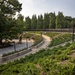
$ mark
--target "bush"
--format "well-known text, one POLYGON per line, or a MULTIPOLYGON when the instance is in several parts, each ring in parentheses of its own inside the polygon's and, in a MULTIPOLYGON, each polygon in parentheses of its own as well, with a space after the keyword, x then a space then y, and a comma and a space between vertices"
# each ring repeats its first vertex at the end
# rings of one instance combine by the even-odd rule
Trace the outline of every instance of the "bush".
MULTIPOLYGON (((59 45, 60 44, 71 40, 71 34, 66 33, 61 35, 60 35, 57 37, 52 39, 51 43, 50 43, 49 47, 59 45)), ((68 45, 69 45, 69 44, 68 43, 68 45)))
POLYGON ((43 74, 48 75, 74 75, 75 73, 75 58, 70 58, 68 54, 72 51, 67 49, 70 48, 67 46, 69 45, 62 47, 61 46, 57 48, 50 49, 46 50, 48 49, 44 49, 34 54, 29 55, 24 58, 22 58, 19 60, 13 61, 15 62, 10 62, 6 64, 2 65, 0 65, 0 75, 45 75, 43 74), (67 64, 61 64, 60 62, 66 61, 64 60, 68 60, 67 64), (38 64, 41 68, 41 69, 35 66, 38 64))
POLYGON ((74 42, 71 46, 70 44, 70 47, 67 48, 70 50, 75 50, 75 44, 74 42))

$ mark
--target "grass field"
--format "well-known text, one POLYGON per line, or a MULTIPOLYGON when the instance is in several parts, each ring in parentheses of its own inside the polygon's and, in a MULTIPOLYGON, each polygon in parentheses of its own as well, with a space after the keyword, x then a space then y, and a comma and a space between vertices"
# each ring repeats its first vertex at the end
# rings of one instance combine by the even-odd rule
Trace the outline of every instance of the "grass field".
POLYGON ((74 58, 75 56, 73 56, 75 53, 75 43, 71 44, 67 43, 66 46, 62 47, 61 46, 57 48, 55 48, 51 50, 50 49, 46 50, 42 50, 34 54, 32 54, 28 56, 24 57, 26 58, 22 58, 19 60, 17 60, 13 62, 9 62, 8 64, 0 65, 0 75, 74 75, 75 73, 75 58, 74 58))

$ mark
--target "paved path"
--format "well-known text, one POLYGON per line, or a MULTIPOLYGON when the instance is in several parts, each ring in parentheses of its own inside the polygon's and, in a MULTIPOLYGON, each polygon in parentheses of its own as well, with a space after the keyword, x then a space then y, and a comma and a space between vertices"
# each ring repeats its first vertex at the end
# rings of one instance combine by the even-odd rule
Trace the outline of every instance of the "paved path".
POLYGON ((38 48, 36 48, 32 49, 32 54, 37 52, 42 49, 46 49, 50 43, 51 40, 49 36, 43 35, 42 35, 44 39, 44 44, 42 45, 38 48))
MULTIPOLYGON (((26 42, 26 40, 22 40, 22 43, 20 44, 16 43, 16 51, 18 51, 27 47, 26 42)), ((12 47, 2 48, 0 50, 0 54, 3 54, 8 53, 14 51, 14 46, 10 46, 12 47)), ((28 47, 31 47, 33 45, 33 41, 31 40, 29 41, 28 42, 28 47)), ((16 40, 14 41, 18 42, 18 40, 16 40)))
POLYGON ((22 56, 17 57, 9 61, 13 61, 17 59, 23 58, 27 55, 33 54, 37 52, 42 49, 46 49, 48 45, 49 45, 51 40, 49 36, 43 35, 42 35, 44 39, 44 42, 40 47, 36 48, 32 48, 32 51, 22 56))

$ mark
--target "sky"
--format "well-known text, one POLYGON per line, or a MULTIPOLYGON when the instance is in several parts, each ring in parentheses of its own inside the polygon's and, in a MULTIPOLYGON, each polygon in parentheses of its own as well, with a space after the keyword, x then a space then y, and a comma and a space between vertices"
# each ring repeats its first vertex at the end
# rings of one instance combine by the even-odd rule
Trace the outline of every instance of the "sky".
POLYGON ((38 15, 46 13, 55 12, 56 14, 56 16, 59 11, 64 12, 62 13, 66 16, 70 16, 75 17, 75 0, 19 0, 20 3, 22 3, 22 9, 21 14, 25 16, 23 17, 28 17, 26 16, 32 17, 33 13, 34 14, 38 15))

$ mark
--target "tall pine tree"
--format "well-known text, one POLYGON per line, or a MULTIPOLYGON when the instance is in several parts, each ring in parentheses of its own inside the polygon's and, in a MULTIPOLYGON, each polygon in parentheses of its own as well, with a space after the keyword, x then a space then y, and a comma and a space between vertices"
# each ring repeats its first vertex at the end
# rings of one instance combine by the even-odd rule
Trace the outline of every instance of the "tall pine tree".
POLYGON ((25 18, 25 21, 26 29, 31 29, 31 19, 29 17, 29 16, 25 18))
POLYGON ((43 25, 43 29, 49 29, 49 15, 50 14, 46 13, 44 15, 43 25))
POLYGON ((64 24, 64 16, 62 12, 58 12, 58 14, 56 18, 56 28, 63 28, 64 24))
POLYGON ((42 29, 43 27, 43 16, 41 15, 38 16, 37 25, 37 29, 42 29))
POLYGON ((55 28, 56 27, 56 23, 54 22, 56 22, 56 18, 55 13, 50 13, 50 17, 49 28, 55 28))
POLYGON ((36 29, 37 27, 37 19, 36 15, 34 15, 32 16, 31 25, 31 29, 36 29))

